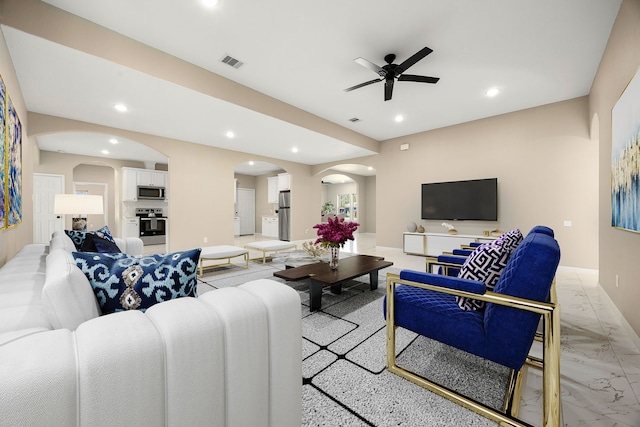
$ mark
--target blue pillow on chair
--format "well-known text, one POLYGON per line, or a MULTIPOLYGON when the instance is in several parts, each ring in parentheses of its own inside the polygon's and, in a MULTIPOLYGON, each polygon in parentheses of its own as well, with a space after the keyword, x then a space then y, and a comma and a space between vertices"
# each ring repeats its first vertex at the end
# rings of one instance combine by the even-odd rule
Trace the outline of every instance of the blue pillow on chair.
POLYGON ((523 240, 523 235, 519 229, 515 229, 501 235, 497 240, 502 240, 503 244, 507 251, 508 251, 510 255, 523 240))
POLYGON ((154 304, 185 296, 197 297, 196 286, 197 282, 196 275, 201 248, 167 254, 160 254, 136 257, 120 253, 104 253, 74 252, 73 255, 77 265, 89 280, 101 308, 103 314, 134 309, 144 311, 154 304))
MULTIPOLYGON (((509 247, 501 238, 494 241, 481 245, 469 256, 461 268, 458 277, 468 279, 485 282, 487 290, 493 290, 498 281, 501 274, 506 265, 510 255, 509 247)), ((464 310, 484 310, 486 302, 464 297, 456 296, 456 301, 459 307, 464 310)))

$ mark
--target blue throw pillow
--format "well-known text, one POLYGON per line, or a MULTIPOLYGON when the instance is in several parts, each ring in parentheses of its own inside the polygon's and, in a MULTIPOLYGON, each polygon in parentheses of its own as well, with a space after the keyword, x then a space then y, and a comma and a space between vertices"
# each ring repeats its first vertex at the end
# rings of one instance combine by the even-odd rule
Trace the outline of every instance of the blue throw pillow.
POLYGON ((77 250, 82 250, 82 245, 86 238, 87 234, 93 234, 103 238, 115 244, 115 241, 107 225, 94 232, 90 232, 77 230, 64 230, 73 242, 77 250))
POLYGON ((196 276, 201 248, 167 254, 160 254, 135 257, 120 253, 108 254, 81 252, 74 252, 73 255, 77 265, 87 277, 97 298, 103 314, 134 309, 144 311, 154 304, 185 296, 197 297, 196 288, 197 281, 196 276))
POLYGON ((121 253, 121 251, 117 244, 110 241, 104 238, 94 234, 88 233, 85 238, 82 244, 81 249, 82 252, 88 252, 111 253, 121 253))

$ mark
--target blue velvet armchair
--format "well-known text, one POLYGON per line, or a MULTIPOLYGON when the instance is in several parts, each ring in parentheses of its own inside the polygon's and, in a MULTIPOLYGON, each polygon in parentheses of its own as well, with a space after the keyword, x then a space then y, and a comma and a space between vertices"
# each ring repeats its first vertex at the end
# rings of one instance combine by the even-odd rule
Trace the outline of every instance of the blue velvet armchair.
POLYGON ((549 227, 535 227, 511 255, 493 291, 488 291, 483 282, 435 274, 406 270, 397 275, 388 275, 384 309, 387 321, 387 366, 388 370, 499 423, 512 426, 526 426, 530 425, 517 418, 523 368, 526 364, 543 369, 543 427, 560 426, 560 369, 559 364, 560 342, 559 307, 555 298, 554 279, 560 257, 560 248, 549 227), (401 327, 505 366, 511 369, 510 384, 503 411, 496 410, 418 375, 396 364, 395 335, 396 327, 401 327), (487 302, 483 311, 464 311, 455 302, 456 295, 487 302), (543 359, 528 356, 541 318, 543 326, 541 337, 543 345, 543 359))

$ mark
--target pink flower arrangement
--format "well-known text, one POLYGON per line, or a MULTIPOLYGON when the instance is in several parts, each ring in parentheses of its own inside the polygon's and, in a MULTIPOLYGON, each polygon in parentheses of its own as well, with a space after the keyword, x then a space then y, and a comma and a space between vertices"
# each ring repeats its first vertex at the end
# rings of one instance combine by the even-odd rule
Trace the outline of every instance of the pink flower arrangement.
POLYGON ((319 243, 324 247, 343 247, 347 240, 354 240, 353 234, 359 226, 359 223, 351 221, 345 221, 344 218, 333 218, 329 217, 327 223, 322 223, 314 225, 313 228, 317 229, 318 238, 315 242, 315 245, 319 243))

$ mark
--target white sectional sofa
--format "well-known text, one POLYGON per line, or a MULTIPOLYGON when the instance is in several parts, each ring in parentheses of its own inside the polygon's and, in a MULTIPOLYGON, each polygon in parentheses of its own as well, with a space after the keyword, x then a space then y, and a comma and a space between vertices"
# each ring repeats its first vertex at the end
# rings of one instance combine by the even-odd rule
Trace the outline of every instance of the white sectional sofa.
MULTIPOLYGON (((299 295, 288 286, 266 279, 205 293, 198 298, 182 298, 154 305, 145 312, 132 310, 102 316, 88 281, 76 266, 70 252, 76 249, 64 234, 54 234, 50 245, 28 245, 0 269, 0 422, 0 426, 243 426, 298 427, 301 422, 301 321, 299 295)), ((143 244, 137 239, 115 241, 124 252, 139 255, 143 244)))

